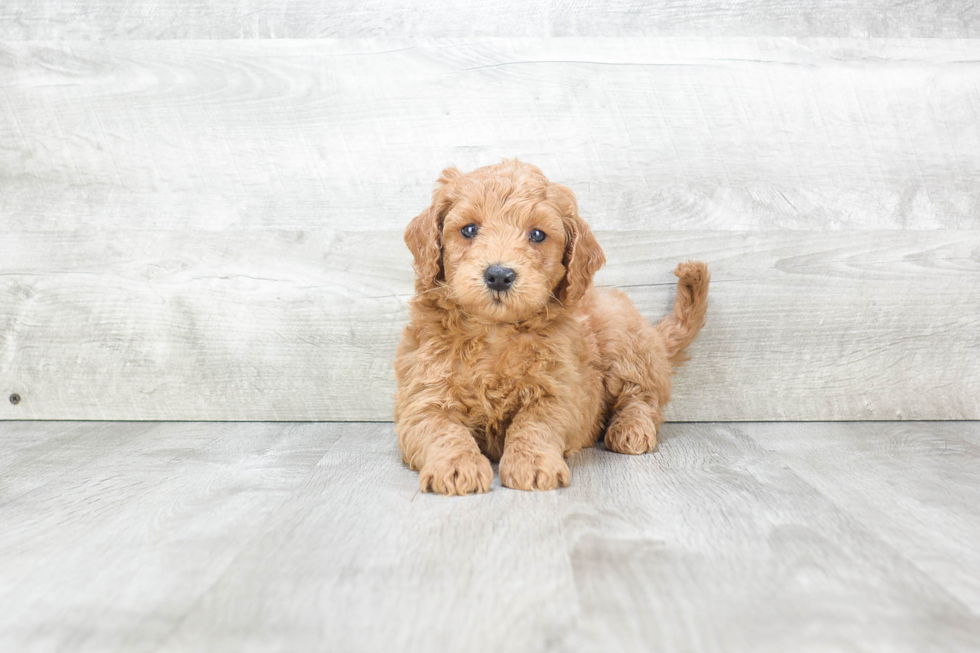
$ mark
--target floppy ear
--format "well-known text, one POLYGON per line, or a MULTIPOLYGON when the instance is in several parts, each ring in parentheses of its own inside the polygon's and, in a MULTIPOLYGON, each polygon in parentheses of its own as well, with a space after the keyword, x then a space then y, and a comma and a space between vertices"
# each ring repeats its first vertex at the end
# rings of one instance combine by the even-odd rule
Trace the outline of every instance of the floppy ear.
POLYGON ((579 216, 575 197, 571 190, 564 186, 555 184, 558 205, 565 223, 566 245, 564 264, 566 271, 565 276, 558 289, 558 299, 565 305, 573 304, 581 298, 589 287, 595 274, 605 263, 604 253, 587 223, 579 216))
POLYGON ((412 220, 406 229, 404 239, 414 258, 413 268, 417 276, 417 291, 428 290, 434 288, 443 275, 442 264, 442 228, 445 215, 452 203, 451 184, 463 174, 453 166, 443 170, 433 194, 431 205, 412 220))

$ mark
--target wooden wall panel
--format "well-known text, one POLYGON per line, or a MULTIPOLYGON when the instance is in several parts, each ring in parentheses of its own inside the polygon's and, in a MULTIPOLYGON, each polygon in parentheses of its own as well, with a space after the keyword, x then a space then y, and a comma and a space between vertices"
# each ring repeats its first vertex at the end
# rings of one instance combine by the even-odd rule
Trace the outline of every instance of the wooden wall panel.
POLYGON ((980 41, 905 41, 738 39, 496 39, 474 43, 445 40, 421 44, 369 41, 123 42, 83 44, 0 44, 0 70, 5 70, 0 105, 0 211, 26 217, 21 228, 44 230, 94 222, 107 229, 303 227, 341 223, 347 228, 400 228, 425 204, 440 167, 452 163, 467 169, 515 155, 538 164, 554 179, 572 186, 592 224, 601 229, 898 229, 976 228, 980 207, 975 181, 980 172, 980 41))
MULTIPOLYGON (((0 392, 19 392, 21 404, 0 403, 0 417, 8 419, 390 420, 394 385, 391 364, 412 288, 409 257, 397 232, 255 231, 240 232, 82 232, 45 235, 44 250, 31 244, 34 234, 5 239, 0 247, 0 260, 18 272, 0 275, 3 378, 0 392)), ((598 284, 624 287, 647 317, 658 319, 670 309, 676 262, 692 256, 710 261, 714 276, 708 324, 692 349, 693 359, 678 376, 670 420, 970 419, 980 417, 980 310, 980 231, 768 232, 599 232, 611 263, 599 275, 598 284)))
POLYGON ((275 38, 308 39, 380 37, 481 37, 504 36, 554 37, 587 36, 774 36, 899 37, 975 37, 980 35, 980 14, 970 0, 824 0, 781 2, 769 0, 651 0, 550 0, 544 3, 515 0, 359 0, 355 2, 331 0, 189 0, 105 2, 98 0, 6 0, 0 7, 0 39, 204 39, 275 38))
POLYGON ((627 287, 645 313, 656 319, 668 309, 676 261, 703 257, 715 271, 711 319, 678 386, 670 417, 678 420, 853 419, 963 419, 980 417, 980 296, 980 41, 951 39, 759 38, 383 39, 206 41, 0 42, 0 393, 20 392, 21 404, 0 403, 0 419, 389 419, 394 391, 390 366, 411 289, 409 258, 399 231, 425 204, 437 171, 452 162, 466 169, 518 154, 577 191, 583 213, 601 235, 610 261, 599 282, 627 287))

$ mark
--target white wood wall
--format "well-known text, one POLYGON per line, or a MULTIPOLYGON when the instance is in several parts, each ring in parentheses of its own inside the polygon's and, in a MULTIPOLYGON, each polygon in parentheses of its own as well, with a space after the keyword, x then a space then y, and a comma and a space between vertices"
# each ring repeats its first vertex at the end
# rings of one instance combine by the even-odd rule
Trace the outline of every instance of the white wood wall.
POLYGON ((410 257, 401 240, 403 226, 426 205, 433 180, 448 163, 467 169, 518 155, 574 189, 610 260, 598 283, 625 287, 652 320, 669 309, 676 261, 701 257, 714 274, 709 321, 676 385, 672 420, 980 419, 980 9, 970 1, 774 3, 679 0, 656 2, 281 2, 246 0, 104 3, 94 0, 8 1, 0 5, 0 419, 390 420, 394 384, 391 363, 412 288, 410 257))

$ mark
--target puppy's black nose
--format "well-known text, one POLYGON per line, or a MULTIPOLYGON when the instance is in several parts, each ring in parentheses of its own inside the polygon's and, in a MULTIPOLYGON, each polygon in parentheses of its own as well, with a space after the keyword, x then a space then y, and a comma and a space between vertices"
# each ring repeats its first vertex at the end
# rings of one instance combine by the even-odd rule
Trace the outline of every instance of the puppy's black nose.
POLYGON ((494 264, 487 268, 484 275, 486 285, 492 290, 499 292, 505 292, 510 288, 516 278, 516 274, 513 269, 503 267, 497 264, 494 264))

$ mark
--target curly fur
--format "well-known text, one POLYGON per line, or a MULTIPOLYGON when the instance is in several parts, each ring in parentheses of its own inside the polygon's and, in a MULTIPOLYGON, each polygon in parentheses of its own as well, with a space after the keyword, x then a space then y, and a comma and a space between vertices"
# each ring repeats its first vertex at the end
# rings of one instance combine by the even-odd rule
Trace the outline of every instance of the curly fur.
POLYGON ((395 364, 399 388, 395 408, 396 431, 405 462, 420 473, 420 489, 445 494, 488 492, 492 481, 491 460, 498 461, 501 484, 512 488, 549 490, 569 484, 567 456, 595 443, 605 429, 605 447, 621 453, 640 454, 654 450, 664 407, 670 397, 672 368, 685 360, 684 351, 702 327, 707 306, 709 271, 701 261, 677 265, 678 284, 673 313, 654 326, 647 322, 624 294, 615 290, 600 292, 591 283, 606 258, 587 224, 579 217, 575 197, 569 188, 549 182, 539 168, 514 159, 465 174, 452 167, 442 171, 430 206, 407 227, 404 240, 414 255, 416 291, 395 364), (484 270, 495 263, 515 269, 517 279, 507 292, 492 292, 483 281, 484 270), (464 238, 460 229, 471 222, 480 228, 476 238, 464 238), (528 240, 531 229, 541 229, 548 235, 541 244, 528 240))

